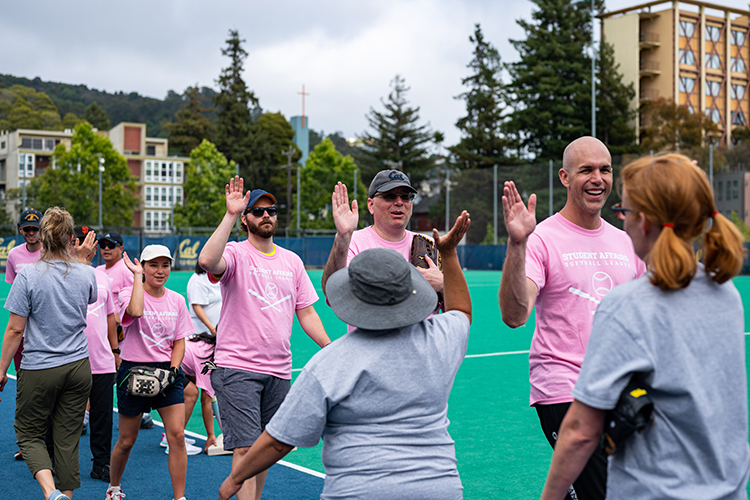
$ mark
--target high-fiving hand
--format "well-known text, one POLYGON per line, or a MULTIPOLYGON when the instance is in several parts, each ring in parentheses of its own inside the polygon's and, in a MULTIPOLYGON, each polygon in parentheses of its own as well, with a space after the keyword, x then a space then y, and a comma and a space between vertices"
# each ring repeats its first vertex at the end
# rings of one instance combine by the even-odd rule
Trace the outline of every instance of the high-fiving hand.
POLYGON ((536 227, 535 206, 536 208, 536 194, 531 194, 528 198, 528 209, 522 199, 513 181, 505 181, 504 186, 502 200, 505 225, 509 235, 509 242, 519 243, 526 240, 536 227))
POLYGON ((343 183, 338 182, 334 189, 332 196, 332 212, 335 225, 338 233, 345 235, 353 233, 357 228, 359 215, 358 212, 358 204, 356 200, 352 200, 350 208, 347 188, 343 183))
POLYGON ((228 213, 238 218, 245 210, 250 196, 250 191, 248 190, 243 197, 244 180, 238 176, 233 177, 235 178, 231 178, 229 184, 225 185, 226 204, 228 213))

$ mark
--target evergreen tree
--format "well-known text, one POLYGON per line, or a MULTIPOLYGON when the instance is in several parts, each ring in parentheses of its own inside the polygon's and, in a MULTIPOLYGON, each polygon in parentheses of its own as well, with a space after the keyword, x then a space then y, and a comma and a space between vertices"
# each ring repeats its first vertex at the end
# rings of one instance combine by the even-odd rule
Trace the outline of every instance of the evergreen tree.
MULTIPOLYGON (((509 65, 511 80, 507 91, 515 96, 516 108, 510 120, 510 129, 517 136, 523 150, 539 159, 559 159, 568 143, 582 136, 591 134, 591 60, 588 52, 592 41, 591 6, 590 0, 532 0, 537 7, 532 14, 532 21, 520 20, 516 22, 526 31, 526 40, 510 40, 520 55, 520 61, 509 65)), ((603 0, 597 0, 595 9, 603 9, 603 0)))
POLYGON ((506 118, 503 113, 504 107, 504 97, 501 73, 503 66, 497 49, 485 40, 480 25, 476 23, 474 34, 468 38, 474 45, 474 58, 467 66, 473 73, 461 81, 469 89, 455 98, 465 100, 467 114, 456 122, 456 126, 463 133, 459 144, 448 148, 453 156, 453 163, 462 168, 489 168, 494 165, 510 163, 507 153, 509 143, 504 136, 504 131, 506 118))
POLYGON ((433 141, 433 134, 428 125, 418 125, 419 118, 419 107, 413 108, 408 106, 406 95, 409 89, 402 77, 396 75, 390 85, 392 89, 387 100, 380 99, 385 109, 381 112, 371 108, 366 118, 374 133, 365 133, 362 137, 365 144, 363 163, 363 177, 369 181, 381 169, 395 168, 410 175, 412 184, 418 186, 427 171, 434 166, 426 146, 433 141))
POLYGON ((713 140, 715 144, 719 136, 719 130, 717 125, 711 121, 709 117, 700 113, 691 113, 687 107, 678 105, 674 101, 661 98, 645 106, 647 127, 643 129, 641 136, 641 151, 657 153, 657 152, 678 151, 693 148, 700 148, 704 140, 713 140))
POLYGON ((252 156, 251 117, 251 106, 258 106, 258 101, 253 92, 249 90, 242 76, 244 60, 247 56, 247 52, 241 47, 244 41, 239 38, 238 30, 230 30, 229 37, 226 41, 226 48, 222 49, 222 54, 230 58, 230 65, 221 71, 218 81, 220 91, 213 100, 217 108, 217 125, 216 146, 229 160, 233 160, 239 164, 241 173, 246 181, 246 185, 254 185, 249 177, 252 156))
POLYGON ((169 131, 169 148, 188 156, 191 151, 200 145, 203 140, 212 141, 216 128, 206 115, 211 109, 200 106, 203 98, 197 85, 193 87, 188 87, 183 95, 185 106, 176 112, 174 123, 165 123, 163 127, 169 131))
POLYGON ((94 100, 86 109, 83 119, 89 122, 94 127, 102 131, 109 131, 111 127, 109 118, 107 113, 104 109, 100 107, 98 103, 94 100))
POLYGON ((597 73, 598 77, 596 102, 597 110, 596 122, 597 132, 596 136, 606 144, 613 156, 637 152, 636 135, 634 120, 637 110, 631 106, 636 94, 633 84, 625 85, 622 81, 622 76, 619 72, 619 67, 614 60, 614 51, 611 45, 602 40, 597 61, 597 73))
POLYGON ((32 129, 51 130, 62 130, 62 125, 58 109, 48 95, 43 92, 38 92, 32 88, 19 85, 14 85, 9 88, 0 90, 0 130, 32 129))

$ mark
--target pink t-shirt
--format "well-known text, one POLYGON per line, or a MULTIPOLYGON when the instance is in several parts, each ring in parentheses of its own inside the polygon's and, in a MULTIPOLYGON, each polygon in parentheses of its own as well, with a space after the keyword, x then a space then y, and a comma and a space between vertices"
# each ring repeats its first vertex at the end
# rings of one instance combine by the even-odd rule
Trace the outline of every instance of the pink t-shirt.
POLYGON ((125 336, 124 340, 120 342, 121 358, 131 362, 167 362, 171 361, 172 348, 175 341, 186 337, 195 332, 184 299, 180 294, 165 288, 165 293, 159 298, 153 297, 144 291, 144 309, 142 318, 135 319, 125 313, 132 295, 132 287, 128 287, 121 290, 119 298, 119 312, 125 336))
POLYGON ((403 256, 407 261, 410 260, 412 242, 414 233, 410 231, 406 230, 406 235, 401 241, 393 242, 384 239, 377 234, 373 226, 369 226, 361 230, 354 231, 351 238, 349 248, 347 260, 347 267, 355 256, 367 249, 378 248, 384 248, 393 249, 403 256))
POLYGON ((123 259, 121 259, 108 269, 107 269, 105 264, 99 266, 95 269, 102 270, 109 277, 112 289, 113 297, 115 304, 119 304, 119 294, 124 288, 133 286, 133 274, 126 266, 123 259))
MULTIPOLYGON (((300 258, 292 252, 277 246, 273 255, 267 255, 258 251, 247 239, 241 242, 231 242, 226 245, 223 255, 227 268, 219 280, 223 301, 219 323, 215 353, 216 366, 243 370, 270 375, 287 380, 291 380, 291 362, 290 339, 295 311, 307 307, 318 301, 318 296, 300 258)), ((210 279, 215 282, 215 276, 210 279)))
POLYGON ((111 351, 111 346, 108 339, 108 329, 107 316, 116 312, 108 276, 99 269, 95 269, 98 294, 97 301, 93 304, 89 304, 86 320, 87 325, 84 331, 88 340, 89 356, 92 374, 116 373, 114 354, 111 351))
POLYGON ((35 252, 29 252, 27 249, 27 245, 24 241, 21 245, 15 246, 9 251, 7 259, 5 279, 7 283, 13 283, 18 272, 22 268, 27 265, 35 263, 40 258, 41 248, 35 252))
POLYGON ((573 401, 571 394, 581 368, 596 309, 601 300, 614 286, 634 279, 645 273, 645 264, 636 255, 631 241, 627 234, 604 221, 597 230, 589 230, 579 227, 558 213, 538 224, 528 240, 526 254, 526 276, 540 288, 535 302, 536 314, 536 327, 532 340, 529 357, 531 394, 530 404, 553 404, 573 401))
POLYGON ((209 397, 214 398, 214 392, 210 379, 210 372, 202 373, 204 367, 203 363, 208 359, 213 349, 212 345, 201 341, 193 342, 186 338, 185 345, 185 354, 181 365, 185 375, 195 377, 197 387, 205 391, 209 397))

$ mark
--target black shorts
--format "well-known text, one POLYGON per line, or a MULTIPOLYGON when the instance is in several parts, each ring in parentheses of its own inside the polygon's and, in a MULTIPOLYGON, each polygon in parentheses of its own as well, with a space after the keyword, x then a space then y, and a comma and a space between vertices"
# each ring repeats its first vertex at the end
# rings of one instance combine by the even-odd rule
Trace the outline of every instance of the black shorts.
MULTIPOLYGON (((574 491, 569 491, 567 499, 578 500, 604 500, 606 494, 607 462, 607 456, 601 444, 599 444, 580 475, 573 484, 574 491)), ((543 431, 550 445, 554 448, 562 421, 571 403, 560 403, 549 405, 535 405, 543 431)))
POLYGON ((173 405, 184 403, 184 395, 183 390, 184 376, 181 368, 178 376, 174 382, 164 390, 164 393, 152 397, 136 396, 127 394, 127 381, 126 377, 133 366, 146 366, 165 369, 170 369, 170 362, 152 363, 154 362, 132 362, 123 360, 117 374, 116 382, 117 386, 118 412, 123 415, 128 416, 137 416, 142 413, 148 413, 153 409, 157 409, 173 405))

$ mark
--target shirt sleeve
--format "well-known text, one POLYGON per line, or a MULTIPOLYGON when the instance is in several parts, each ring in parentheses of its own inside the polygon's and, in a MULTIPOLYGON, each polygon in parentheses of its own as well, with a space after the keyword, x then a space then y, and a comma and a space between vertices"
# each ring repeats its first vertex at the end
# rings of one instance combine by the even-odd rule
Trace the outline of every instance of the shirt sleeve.
POLYGON ((126 313, 127 308, 129 305, 132 294, 133 288, 131 287, 127 287, 120 290, 118 301, 119 313, 121 324, 123 328, 128 326, 132 324, 134 319, 130 315, 126 313))
POLYGON ((89 293, 88 304, 93 304, 97 302, 98 298, 98 289, 97 285, 96 276, 93 268, 88 265, 87 270, 89 277, 89 293))
POLYGON ((106 306, 107 315, 114 314, 117 312, 117 307, 115 302, 115 298, 112 292, 110 283, 108 279, 104 281, 105 288, 107 295, 106 306))
POLYGON ((526 277, 532 280, 537 286, 538 290, 542 289, 546 282, 547 255, 545 245, 537 234, 533 233, 528 237, 525 259, 525 269, 526 277))
POLYGON ((181 295, 174 293, 177 297, 178 309, 178 316, 177 318, 175 335, 174 339, 177 340, 184 338, 196 332, 188 310, 185 301, 181 295))
POLYGON ((24 273, 19 273, 13 283, 4 307, 9 311, 19 316, 28 317, 31 310, 31 299, 29 296, 29 292, 28 281, 24 273))
POLYGON ((6 262, 6 266, 5 281, 12 284, 14 282, 16 274, 15 267, 13 263, 12 254, 10 254, 6 262))
POLYGON ((314 304, 319 298, 307 272, 304 267, 300 259, 298 262, 298 269, 296 273, 298 277, 296 310, 299 310, 314 304))
POLYGON ((233 245, 228 243, 225 248, 222 256, 226 264, 226 268, 223 274, 219 277, 218 277, 211 273, 207 273, 211 283, 215 283, 224 282, 230 279, 234 272, 236 265, 236 250, 233 245))
POLYGON ((204 306, 209 304, 206 286, 199 277, 198 275, 194 275, 188 282, 187 291, 188 304, 196 304, 204 306))
POLYGON ((323 433, 327 420, 327 411, 328 403, 325 393, 318 380, 308 372, 304 370, 294 383, 279 409, 266 427, 266 431, 277 440, 288 445, 303 447, 312 447, 318 444, 323 433))

